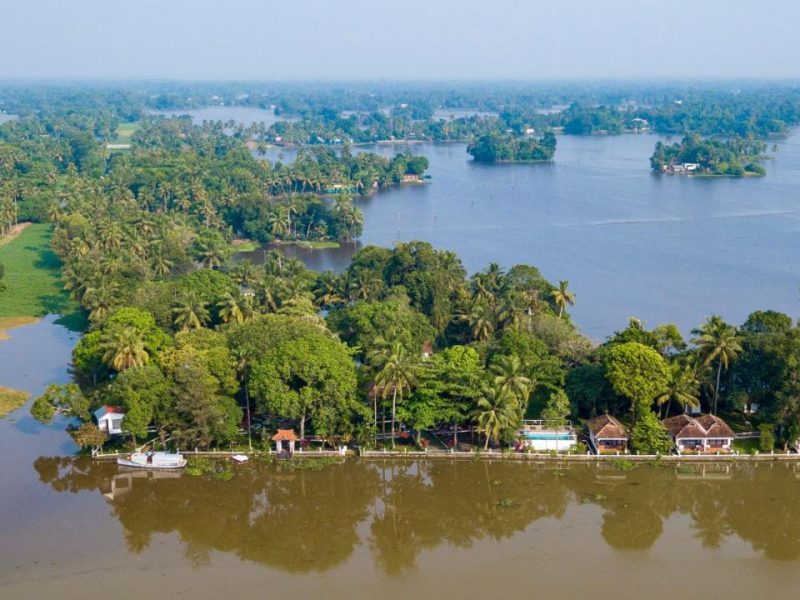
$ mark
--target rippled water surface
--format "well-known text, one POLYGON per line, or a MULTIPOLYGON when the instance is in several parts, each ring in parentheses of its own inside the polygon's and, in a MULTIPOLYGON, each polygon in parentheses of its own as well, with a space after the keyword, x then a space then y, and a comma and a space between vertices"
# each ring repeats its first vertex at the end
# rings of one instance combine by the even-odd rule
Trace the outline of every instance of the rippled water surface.
MULTIPOLYGON (((463 144, 412 144, 357 147, 390 155, 401 150, 425 154, 430 159, 430 182, 385 191, 360 202, 366 218, 361 243, 390 246, 399 240, 421 239, 457 252, 471 272, 495 261, 506 267, 522 262, 537 265, 550 280, 568 279, 578 298, 572 314, 587 334, 599 339, 626 325, 628 317, 637 316, 653 326, 663 322, 675 322, 686 332, 714 312, 740 324, 752 310, 771 308, 797 315, 800 296, 800 132, 778 142, 764 179, 690 178, 650 174, 648 162, 658 135, 635 135, 600 137, 560 136, 554 164, 483 165, 470 162, 463 144)), ((325 251, 305 252, 314 267, 342 269, 353 249, 324 256, 325 251)), ((274 149, 266 158, 288 161, 295 155, 293 149, 274 149)))

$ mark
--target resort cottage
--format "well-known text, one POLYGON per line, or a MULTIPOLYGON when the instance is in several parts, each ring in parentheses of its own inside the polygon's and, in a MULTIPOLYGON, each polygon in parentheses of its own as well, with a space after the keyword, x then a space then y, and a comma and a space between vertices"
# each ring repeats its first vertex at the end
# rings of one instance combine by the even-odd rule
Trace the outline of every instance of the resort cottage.
POLYGON ((589 434, 589 440, 593 449, 596 454, 609 454, 626 453, 628 448, 629 436, 625 427, 615 418, 607 414, 604 414, 588 420, 586 424, 589 434))
POLYGON ((664 425, 672 438, 679 454, 690 453, 698 454, 709 453, 727 453, 732 451, 732 445, 734 434, 730 427, 721 419, 717 416, 708 414, 697 417, 682 414, 664 420, 664 425))
POLYGON ((122 423, 126 412, 120 406, 107 405, 103 405, 93 413, 97 422, 99 430, 107 433, 111 435, 123 434, 122 423))
POLYGON ((577 443, 577 435, 569 422, 558 424, 540 420, 524 420, 517 436, 519 449, 536 452, 567 451, 577 443))

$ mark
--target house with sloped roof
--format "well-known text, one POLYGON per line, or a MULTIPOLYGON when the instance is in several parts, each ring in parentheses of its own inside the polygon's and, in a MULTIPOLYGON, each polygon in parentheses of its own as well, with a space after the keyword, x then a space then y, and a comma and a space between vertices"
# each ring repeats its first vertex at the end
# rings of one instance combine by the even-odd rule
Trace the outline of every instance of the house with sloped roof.
POLYGON ((111 435, 123 434, 122 423, 124 419, 125 413, 124 409, 120 406, 108 405, 103 405, 94 412, 94 416, 97 422, 99 430, 107 433, 111 435))
POLYGON ((596 454, 614 454, 627 452, 630 437, 625 427, 614 417, 608 414, 603 414, 590 419, 586 422, 586 426, 589 432, 589 440, 593 449, 596 454))
POLYGON ((733 431, 722 419, 715 415, 708 414, 695 417, 687 414, 682 414, 666 419, 663 423, 673 440, 679 454, 690 453, 698 454, 711 453, 728 453, 732 451, 732 443, 735 436, 733 431))

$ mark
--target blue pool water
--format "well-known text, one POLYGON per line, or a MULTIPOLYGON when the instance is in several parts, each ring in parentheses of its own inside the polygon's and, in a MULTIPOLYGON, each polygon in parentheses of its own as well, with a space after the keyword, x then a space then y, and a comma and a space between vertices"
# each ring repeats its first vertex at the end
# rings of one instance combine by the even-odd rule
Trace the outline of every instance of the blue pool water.
POLYGON ((537 432, 536 433, 530 432, 523 432, 522 436, 526 439, 530 440, 567 441, 574 439, 569 433, 559 433, 537 432))

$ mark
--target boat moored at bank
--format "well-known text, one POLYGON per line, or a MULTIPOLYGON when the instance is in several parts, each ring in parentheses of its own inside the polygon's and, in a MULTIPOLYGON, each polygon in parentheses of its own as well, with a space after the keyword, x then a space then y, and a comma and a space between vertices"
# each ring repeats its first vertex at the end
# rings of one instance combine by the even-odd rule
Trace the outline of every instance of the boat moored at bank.
POLYGON ((143 469, 160 470, 172 470, 181 469, 186 466, 187 461, 182 454, 162 452, 135 452, 129 455, 117 457, 117 464, 124 467, 143 469))

